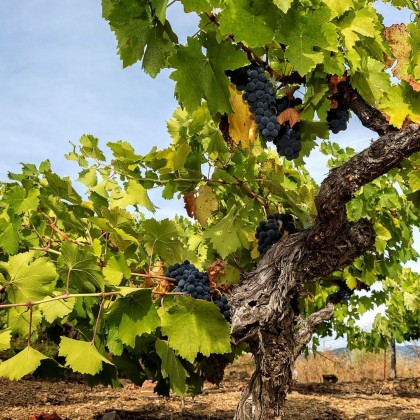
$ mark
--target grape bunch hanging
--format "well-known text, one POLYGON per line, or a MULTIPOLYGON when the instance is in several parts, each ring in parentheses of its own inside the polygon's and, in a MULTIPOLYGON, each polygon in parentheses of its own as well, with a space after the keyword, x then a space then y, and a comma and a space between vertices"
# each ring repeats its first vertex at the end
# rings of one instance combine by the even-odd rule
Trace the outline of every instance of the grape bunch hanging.
POLYGON ((175 292, 181 292, 186 296, 190 296, 196 299, 201 299, 209 301, 212 301, 219 307, 220 311, 226 320, 230 321, 231 315, 228 300, 225 296, 218 296, 213 300, 209 283, 208 273, 204 272, 199 272, 197 268, 187 260, 181 264, 177 263, 168 267, 167 271, 164 275, 176 280, 176 285, 175 292))
POLYGON ((350 116, 349 110, 341 106, 336 108, 331 108, 327 113, 327 121, 330 129, 335 135, 341 131, 345 131, 347 128, 347 126, 350 116))
MULTIPOLYGON (((287 158, 285 159, 291 160, 297 158, 301 149, 300 131, 298 123, 291 127, 286 121, 286 124, 282 126, 279 136, 273 141, 276 146, 278 154, 287 158)), ((288 109, 302 104, 302 100, 299 98, 289 98, 288 95, 276 100, 277 108, 278 112, 281 113, 288 109)))
POLYGON ((271 141, 276 145, 279 155, 284 156, 289 160, 297 158, 301 148, 299 127, 297 123, 291 128, 288 123, 281 125, 278 121, 277 116, 287 108, 296 106, 301 103, 300 99, 294 99, 290 100, 286 97, 279 100, 276 99, 276 87, 271 83, 267 77, 263 66, 255 64, 250 65, 227 73, 233 83, 239 91, 243 91, 243 99, 247 102, 257 124, 260 133, 267 141, 271 141))
POLYGON ((267 220, 260 221, 256 229, 255 237, 258 241, 258 246, 257 248, 261 255, 262 255, 275 243, 281 240, 286 234, 290 234, 296 232, 296 228, 293 217, 289 214, 282 214, 276 213, 267 216, 267 220))

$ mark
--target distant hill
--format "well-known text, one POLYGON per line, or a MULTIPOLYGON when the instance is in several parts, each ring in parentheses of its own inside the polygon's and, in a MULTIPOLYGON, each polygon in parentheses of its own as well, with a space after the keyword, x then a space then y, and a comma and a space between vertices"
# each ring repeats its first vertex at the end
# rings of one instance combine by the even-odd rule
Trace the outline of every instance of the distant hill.
MULTIPOLYGON (((397 357, 400 356, 411 358, 420 358, 420 345, 412 345, 408 344, 404 345, 398 345, 397 343, 396 349, 397 353, 397 357)), ((340 355, 347 352, 351 352, 350 351, 347 347, 338 347, 340 348, 330 349, 327 351, 336 355, 340 355)))

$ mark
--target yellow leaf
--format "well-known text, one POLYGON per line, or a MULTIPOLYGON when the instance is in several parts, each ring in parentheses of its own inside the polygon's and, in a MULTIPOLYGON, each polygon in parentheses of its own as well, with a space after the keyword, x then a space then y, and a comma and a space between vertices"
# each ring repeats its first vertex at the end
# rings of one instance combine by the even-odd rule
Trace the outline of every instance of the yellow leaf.
POLYGON ((248 106, 242 99, 242 94, 231 85, 230 88, 230 100, 232 108, 234 112, 228 115, 229 130, 229 134, 233 141, 237 144, 241 143, 242 147, 249 150, 251 143, 255 141, 257 134, 257 125, 253 118, 248 106))
MULTIPOLYGON (((408 41, 409 32, 405 24, 394 24, 384 30, 384 36, 390 45, 392 53, 397 61, 396 66, 392 69, 393 75, 401 79, 405 79, 407 76, 407 68, 410 62, 411 47, 408 41)), ((392 66, 394 61, 388 57, 387 58, 386 65, 392 66)))
POLYGON ((217 198, 213 191, 211 187, 206 185, 207 186, 201 186, 198 191, 198 195, 195 202, 195 216, 198 221, 203 227, 207 226, 207 219, 211 216, 212 212, 218 209, 218 205, 217 198))

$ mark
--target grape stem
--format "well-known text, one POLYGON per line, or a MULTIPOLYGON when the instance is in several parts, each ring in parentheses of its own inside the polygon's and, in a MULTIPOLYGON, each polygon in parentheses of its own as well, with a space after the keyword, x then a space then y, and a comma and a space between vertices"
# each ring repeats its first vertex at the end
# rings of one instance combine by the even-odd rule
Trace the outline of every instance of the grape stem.
POLYGON ((101 292, 97 293, 87 293, 75 294, 65 293, 61 295, 54 297, 42 300, 31 302, 20 303, 6 304, 1 304, 0 309, 10 308, 17 307, 26 307, 30 308, 30 307, 59 300, 65 300, 70 298, 89 297, 103 297, 121 295, 121 292, 101 292))
POLYGON ((103 306, 105 300, 105 296, 102 295, 101 303, 100 304, 97 317, 96 319, 95 326, 91 343, 93 346, 96 338, 96 337, 100 319, 103 306))
POLYGON ((29 332, 27 340, 27 346, 30 347, 31 347, 30 338, 31 340, 32 326, 33 310, 33 306, 31 305, 29 306, 28 307, 30 312, 29 317, 29 332))
POLYGON ((168 277, 161 275, 150 273, 131 273, 131 276, 138 277, 148 278, 152 278, 160 280, 164 280, 172 282, 175 282, 176 280, 176 279, 169 277, 168 277))

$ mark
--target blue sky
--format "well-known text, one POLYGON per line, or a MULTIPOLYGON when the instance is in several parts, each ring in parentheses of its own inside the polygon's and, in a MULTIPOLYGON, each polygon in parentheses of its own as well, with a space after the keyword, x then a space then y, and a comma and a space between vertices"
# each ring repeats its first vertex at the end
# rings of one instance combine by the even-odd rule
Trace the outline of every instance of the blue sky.
MULTIPOLYGON (((102 19, 100 0, 62 0, 54 2, 43 0, 1 0, 0 8, 0 180, 6 180, 8 171, 19 171, 19 162, 38 163, 47 158, 51 160, 55 172, 76 178, 78 169, 75 164, 66 160, 63 155, 71 150, 70 141, 77 142, 82 134, 92 134, 99 138, 104 146, 106 141, 129 140, 138 153, 146 153, 154 144, 164 148, 170 141, 165 121, 169 119, 177 104, 173 97, 173 83, 168 77, 169 71, 164 71, 154 80, 142 72, 139 64, 123 70, 122 65, 117 55, 115 38, 106 21, 102 19)), ((349 130, 333 138, 343 145, 348 145, 358 150, 364 149, 375 135, 353 118, 349 130)), ((168 11, 169 18, 181 39, 196 32, 197 17, 192 14, 184 15, 178 5, 174 4, 168 11)), ((319 183, 329 171, 325 167, 325 158, 315 152, 308 163, 308 168, 319 183)), ((406 11, 390 13, 388 7, 378 2, 378 8, 384 15, 386 24, 410 20, 410 13, 406 11)), ((183 204, 160 201, 159 217, 172 215, 174 210, 182 212, 183 204)))

